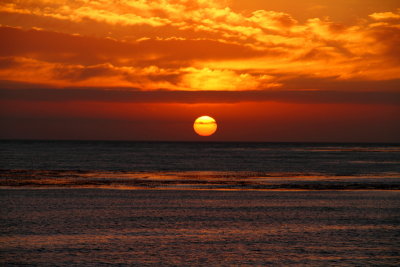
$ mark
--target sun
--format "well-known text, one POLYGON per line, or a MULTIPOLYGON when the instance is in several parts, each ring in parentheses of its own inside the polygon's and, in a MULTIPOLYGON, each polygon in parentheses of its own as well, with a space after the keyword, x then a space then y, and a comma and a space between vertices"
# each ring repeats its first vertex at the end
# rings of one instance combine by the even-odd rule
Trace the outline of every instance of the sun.
POLYGON ((217 125, 216 120, 209 116, 201 116, 196 119, 193 125, 194 130, 198 135, 203 136, 209 136, 215 133, 217 129, 217 125))

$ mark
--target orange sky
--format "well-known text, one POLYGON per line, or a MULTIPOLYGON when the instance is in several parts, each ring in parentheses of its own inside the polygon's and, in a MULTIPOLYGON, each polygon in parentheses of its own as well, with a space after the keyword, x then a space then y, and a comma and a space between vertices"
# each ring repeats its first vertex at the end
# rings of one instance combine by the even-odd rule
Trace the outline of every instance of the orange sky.
POLYGON ((400 142, 400 107, 400 4, 393 0, 308 0, 302 1, 224 0, 140 0, 134 1, 86 0, 36 0, 32 1, 1 1, 0 6, 0 117, 1 129, 0 138, 81 139, 265 141, 327 141, 400 142), (218 121, 218 131, 214 136, 205 138, 196 136, 192 128, 193 119, 202 115, 211 115, 218 121))

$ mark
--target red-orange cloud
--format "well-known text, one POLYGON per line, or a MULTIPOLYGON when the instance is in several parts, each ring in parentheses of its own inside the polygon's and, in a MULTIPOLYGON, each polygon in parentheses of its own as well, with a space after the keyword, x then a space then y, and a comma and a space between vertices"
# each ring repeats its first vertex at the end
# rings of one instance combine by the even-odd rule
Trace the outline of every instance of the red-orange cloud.
POLYGON ((320 18, 313 18, 301 23, 287 13, 268 10, 256 10, 247 14, 234 11, 221 2, 193 0, 189 1, 84 1, 76 0, 67 2, 55 1, 49 6, 48 1, 20 2, 11 1, 1 6, 0 10, 3 14, 0 23, 14 27, 1 27, 0 34, 2 40, 1 53, 5 60, 15 56, 14 61, 29 62, 31 69, 26 64, 19 68, 15 65, 8 71, 3 69, 0 79, 10 79, 16 81, 44 83, 46 81, 32 79, 45 72, 49 73, 46 77, 47 83, 58 86, 85 86, 110 85, 140 87, 146 90, 164 88, 175 90, 248 90, 271 88, 285 88, 285 81, 295 76, 321 78, 334 77, 338 80, 386 80, 399 79, 400 68, 398 51, 399 41, 399 10, 376 12, 355 25, 346 25, 320 18), (16 22, 18 18, 25 18, 19 26, 16 22), (40 26, 43 30, 31 30, 40 26), (15 27, 30 29, 24 30, 15 27))

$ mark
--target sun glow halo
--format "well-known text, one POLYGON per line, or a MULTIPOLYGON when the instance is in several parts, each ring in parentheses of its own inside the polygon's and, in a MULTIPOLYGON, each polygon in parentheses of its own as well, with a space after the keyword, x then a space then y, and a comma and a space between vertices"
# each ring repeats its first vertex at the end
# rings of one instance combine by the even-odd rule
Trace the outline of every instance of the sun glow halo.
POLYGON ((209 136, 215 133, 217 129, 217 124, 215 120, 212 117, 208 116, 201 116, 196 119, 193 125, 194 130, 198 135, 203 136, 209 136))

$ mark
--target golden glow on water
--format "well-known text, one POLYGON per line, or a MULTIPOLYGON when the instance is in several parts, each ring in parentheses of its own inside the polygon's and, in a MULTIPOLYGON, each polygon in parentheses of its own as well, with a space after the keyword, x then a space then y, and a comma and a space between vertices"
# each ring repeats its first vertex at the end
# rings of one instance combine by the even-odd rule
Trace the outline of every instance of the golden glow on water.
POLYGON ((216 120, 209 116, 202 116, 198 118, 197 118, 194 123, 193 126, 194 130, 198 135, 203 136, 209 136, 215 133, 217 129, 217 125, 216 120))
POLYGON ((319 174, 279 172, 273 173, 254 172, 206 171, 190 171, 172 172, 164 171, 142 172, 124 172, 108 171, 88 172, 84 173, 73 171, 32 171, 28 173, 3 170, 0 174, 7 178, 0 181, 0 188, 90 188, 144 190, 169 190, 173 189, 182 190, 278 190, 282 191, 315 190, 400 190, 399 173, 386 173, 382 175, 340 176, 334 176, 319 174))

